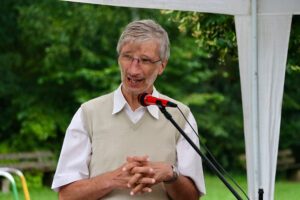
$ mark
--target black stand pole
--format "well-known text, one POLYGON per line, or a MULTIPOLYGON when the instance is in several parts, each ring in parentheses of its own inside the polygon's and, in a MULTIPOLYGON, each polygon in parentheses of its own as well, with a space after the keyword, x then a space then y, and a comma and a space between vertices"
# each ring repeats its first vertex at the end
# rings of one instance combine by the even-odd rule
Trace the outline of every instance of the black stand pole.
POLYGON ((167 111, 164 106, 158 106, 161 111, 164 115, 177 129, 181 134, 188 142, 194 149, 199 155, 200 157, 204 159, 212 171, 217 174, 217 175, 221 180, 227 187, 238 200, 242 200, 242 199, 239 195, 226 180, 220 172, 214 165, 200 150, 186 134, 173 119, 172 117, 167 111))
POLYGON ((263 200, 263 196, 264 192, 263 188, 259 188, 259 192, 258 190, 259 196, 259 200, 263 200))

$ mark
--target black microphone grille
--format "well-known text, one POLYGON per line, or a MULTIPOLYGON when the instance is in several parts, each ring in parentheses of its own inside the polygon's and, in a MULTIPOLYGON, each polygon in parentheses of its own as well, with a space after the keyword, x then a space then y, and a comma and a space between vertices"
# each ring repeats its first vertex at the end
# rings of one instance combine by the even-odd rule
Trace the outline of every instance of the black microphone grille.
POLYGON ((145 102, 145 97, 149 94, 145 92, 144 92, 138 95, 138 101, 142 106, 146 107, 147 105, 145 102))

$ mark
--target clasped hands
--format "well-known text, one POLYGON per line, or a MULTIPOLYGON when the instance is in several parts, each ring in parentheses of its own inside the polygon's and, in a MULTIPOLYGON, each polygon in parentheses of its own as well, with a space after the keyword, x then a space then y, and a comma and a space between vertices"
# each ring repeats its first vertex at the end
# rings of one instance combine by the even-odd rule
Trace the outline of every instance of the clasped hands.
POLYGON ((168 163, 164 162, 153 162, 149 161, 149 156, 140 156, 128 157, 126 158, 127 162, 120 168, 121 171, 118 177, 118 181, 122 184, 122 188, 132 188, 129 195, 134 195, 138 193, 152 192, 151 187, 161 182, 166 181, 172 179, 173 175, 172 167, 168 163))

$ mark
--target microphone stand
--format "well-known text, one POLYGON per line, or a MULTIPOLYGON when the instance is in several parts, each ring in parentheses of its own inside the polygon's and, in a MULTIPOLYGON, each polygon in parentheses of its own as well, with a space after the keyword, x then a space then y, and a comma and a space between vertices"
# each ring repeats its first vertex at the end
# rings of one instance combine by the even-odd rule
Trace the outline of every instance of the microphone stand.
MULTIPOLYGON (((160 105, 158 105, 158 106, 160 110, 164 115, 177 129, 181 134, 188 142, 194 149, 199 155, 200 157, 204 159, 210 168, 221 180, 227 187, 238 200, 243 200, 239 195, 227 181, 217 168, 214 165, 206 156, 206 155, 201 152, 200 150, 194 143, 187 135, 179 126, 174 120, 171 115, 166 109, 164 106, 160 105)), ((158 101, 157 104, 159 104, 158 101)))

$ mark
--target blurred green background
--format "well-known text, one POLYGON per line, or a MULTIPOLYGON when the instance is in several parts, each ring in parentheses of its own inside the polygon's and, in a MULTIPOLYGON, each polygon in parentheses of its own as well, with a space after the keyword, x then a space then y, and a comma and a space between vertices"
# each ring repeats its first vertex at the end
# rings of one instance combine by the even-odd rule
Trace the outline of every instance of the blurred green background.
MULTIPOLYGON (((201 140, 205 143, 225 169, 233 173, 246 175, 238 156, 245 152, 244 145, 242 106, 236 39, 234 21, 233 16, 189 12, 115 7, 48 0, 39 1, 35 0, 1 0, 0 5, 0 113, 0 153, 50 150, 58 157, 64 137, 65 131, 73 115, 82 103, 90 99, 112 91, 120 85, 120 74, 117 62, 116 44, 123 29, 130 21, 137 19, 150 18, 155 20, 163 26, 169 34, 171 45, 171 56, 164 74, 156 82, 156 87, 160 92, 164 93, 189 105, 197 121, 201 140)), ((300 151, 300 78, 300 16, 293 16, 289 48, 282 110, 281 131, 279 149, 291 148, 299 164, 300 154, 294 153, 300 151)))

